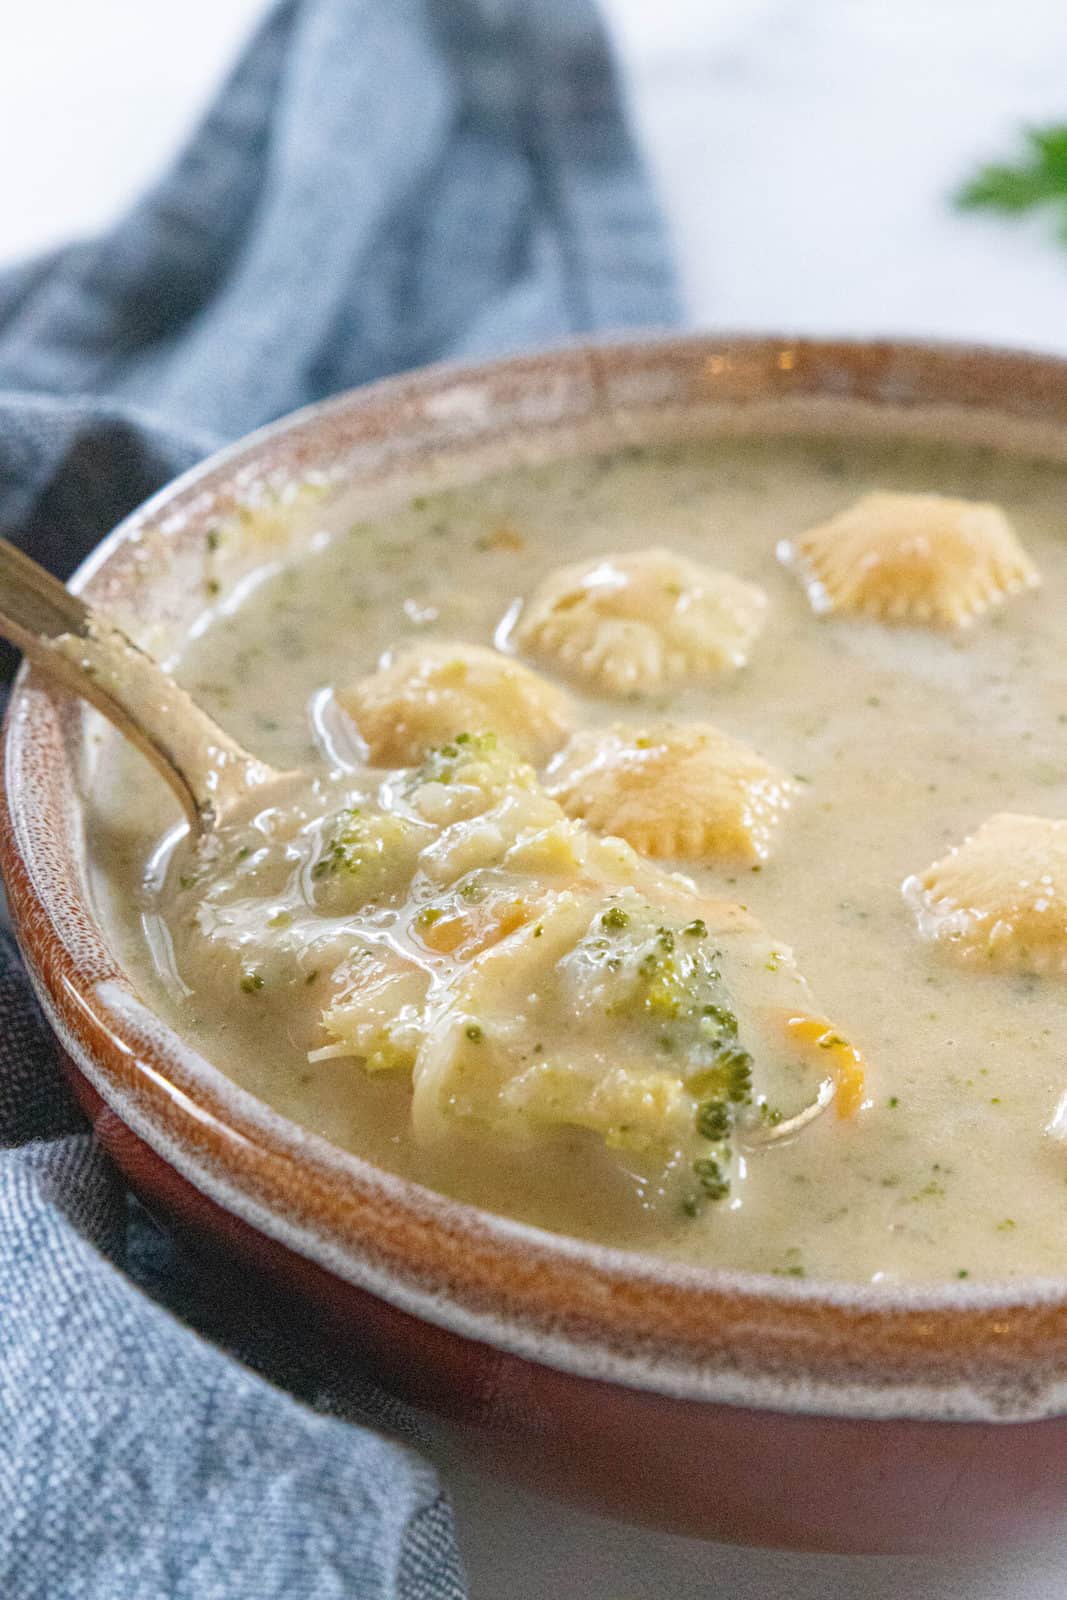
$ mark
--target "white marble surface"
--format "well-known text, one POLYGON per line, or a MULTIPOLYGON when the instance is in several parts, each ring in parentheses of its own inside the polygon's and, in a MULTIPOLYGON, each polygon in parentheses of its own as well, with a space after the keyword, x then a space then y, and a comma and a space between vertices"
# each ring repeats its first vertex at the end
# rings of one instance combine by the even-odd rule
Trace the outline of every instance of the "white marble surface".
POLYGON ((1007 1552, 938 1559, 805 1555, 717 1546, 700 1540, 658 1535, 557 1506, 478 1472, 451 1452, 442 1452, 442 1474, 453 1497, 471 1584, 471 1600, 1063 1600, 1067 1592, 1067 1533, 1040 1546, 1007 1552))
POLYGON ((637 114, 675 233, 692 315, 701 324, 801 331, 910 333, 1067 349, 1067 252, 1051 244, 1052 226, 1041 219, 1011 226, 954 212, 946 199, 976 162, 1010 149, 1021 124, 1066 118, 1067 6, 1057 0, 675 0, 607 0, 618 22, 637 114))
MULTIPOLYGON (((692 321, 705 325, 827 332, 894 332, 993 340, 1067 350, 1067 253, 1051 243, 1052 228, 1040 219, 1013 227, 953 214, 945 197, 974 162, 1004 149, 1021 123, 1067 117, 1067 6, 1060 0, 704 0, 603 0, 617 36, 637 118, 674 231, 692 321)), ((31 7, 5 0, 0 31, 0 261, 104 224, 165 161, 262 7, 263 0, 184 0, 180 7, 135 0, 35 0, 31 7)), ((1067 1591, 1067 1536, 1008 1555, 933 1562, 789 1556, 720 1548, 616 1526, 551 1506, 485 1477, 443 1442, 437 1453, 455 1502, 475 1600, 880 1600, 1062 1600, 1067 1591)))

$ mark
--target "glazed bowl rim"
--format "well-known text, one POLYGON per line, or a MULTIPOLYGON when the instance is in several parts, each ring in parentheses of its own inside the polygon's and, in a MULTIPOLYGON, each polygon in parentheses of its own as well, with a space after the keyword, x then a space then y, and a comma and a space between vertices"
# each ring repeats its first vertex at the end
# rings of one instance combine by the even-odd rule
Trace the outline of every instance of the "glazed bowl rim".
MULTIPOLYGON (((26 722, 28 696, 42 696, 62 713, 62 701, 22 668, 11 696, 4 737, 3 833, 0 862, 10 886, 15 924, 31 975, 60 1040, 106 1101, 185 1176, 290 1248, 426 1320, 534 1360, 593 1377, 683 1397, 843 1415, 1038 1418, 1067 1411, 1067 1389, 1058 1379, 1067 1366, 1067 1277, 896 1285, 785 1279, 767 1274, 685 1265, 557 1235, 434 1193, 306 1133, 232 1084, 133 999, 112 951, 110 967, 86 947, 86 924, 106 946, 86 893, 67 888, 72 900, 63 906, 12 779, 32 772, 34 758, 26 722), (374 1192, 393 1216, 383 1265, 374 1238, 338 1251, 326 1213, 299 1229, 227 1175, 227 1118, 217 1116, 222 1100, 270 1147, 336 1183, 359 1180, 361 1204, 374 1192), (211 1087, 210 1110, 170 1094, 166 1116, 144 1106, 142 1069, 164 1079, 180 1062, 183 1080, 211 1087), (222 1144, 198 1172, 184 1136, 220 1120, 222 1144), (464 1246, 488 1253, 487 1275, 459 1286, 464 1246), (403 1224, 406 1218, 421 1236, 419 1269, 408 1277, 403 1224), (124 1053, 135 1080, 118 1087, 104 1035, 124 1053), (553 1263, 584 1269, 554 1284, 549 1304, 539 1298, 553 1263), (451 1246, 441 1272, 432 1269, 434 1231, 451 1246), (694 1325, 718 1310, 727 1323, 702 1339, 694 1325), (656 1291, 672 1301, 672 1316, 657 1317, 656 1291), (83 921, 75 940, 63 926, 74 910, 83 921)), ((1033 352, 937 341, 816 340, 734 333, 573 342, 557 350, 483 363, 448 363, 391 378, 314 403, 229 444, 165 485, 107 535, 76 569, 71 587, 89 586, 143 528, 237 466, 254 466, 275 446, 363 412, 389 414, 391 405, 434 392, 600 363, 710 360, 719 352, 771 365, 784 359, 871 359, 983 365, 1008 375, 1040 374, 1063 399, 1063 427, 1067 436, 1067 361, 1033 352)))

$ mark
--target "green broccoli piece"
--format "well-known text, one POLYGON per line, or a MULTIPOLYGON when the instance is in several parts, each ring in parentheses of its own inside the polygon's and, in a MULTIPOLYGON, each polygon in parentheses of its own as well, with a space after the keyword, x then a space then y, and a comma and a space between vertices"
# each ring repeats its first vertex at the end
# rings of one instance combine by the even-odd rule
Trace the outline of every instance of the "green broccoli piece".
POLYGON ((733 1126, 733 1113, 729 1104, 722 1100, 711 1099, 699 1105, 696 1116, 696 1128, 700 1136, 712 1142, 722 1141, 729 1137, 733 1126))
POLYGON ((730 1182, 725 1176, 719 1161, 712 1157, 705 1157, 693 1162, 693 1171, 699 1183, 702 1192, 709 1200, 717 1201, 726 1197, 730 1191, 730 1182))
POLYGON ((458 768, 496 755, 498 751, 498 739, 494 732, 486 731, 475 734, 465 732, 458 734, 451 740, 427 751, 412 780, 413 787, 430 782, 448 784, 454 781, 458 768))
POLYGON ((336 814, 322 851, 311 867, 311 879, 321 886, 320 898, 325 906, 336 911, 349 909, 354 894, 361 904, 390 889, 390 884, 406 876, 412 866, 417 842, 409 825, 401 818, 384 813, 353 807, 336 814))

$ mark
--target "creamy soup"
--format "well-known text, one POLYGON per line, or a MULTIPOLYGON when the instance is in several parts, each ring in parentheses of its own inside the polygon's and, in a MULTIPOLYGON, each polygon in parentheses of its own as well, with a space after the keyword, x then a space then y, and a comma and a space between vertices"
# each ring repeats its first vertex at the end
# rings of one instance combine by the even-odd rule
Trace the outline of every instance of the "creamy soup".
POLYGON ((772 439, 651 448, 515 471, 472 488, 419 498, 386 519, 341 530, 295 563, 211 605, 175 670, 203 706, 261 757, 317 776, 289 817, 228 832, 205 857, 161 845, 170 814, 136 756, 126 755, 98 828, 100 892, 145 999, 237 1083, 336 1144, 450 1195, 562 1232, 698 1264, 873 1281, 1004 1277, 1063 1270, 1067 1147, 1046 1132, 1067 1082, 1059 951, 1042 963, 969 960, 901 888, 999 813, 1067 817, 1067 650, 1067 470, 963 448, 772 439), (930 492, 1000 505, 1043 580, 961 630, 820 613, 777 551, 873 491, 930 492), (524 630, 521 609, 560 566, 650 549, 730 575, 727 635, 714 618, 650 665, 627 634, 567 652, 576 603, 565 596, 566 627, 524 630), (451 728, 422 753, 389 745, 408 725, 385 689, 350 690, 405 649, 432 642, 498 647, 540 676, 513 728, 451 728), (590 792, 612 759, 596 729, 625 742, 664 721, 710 725, 726 741, 699 745, 711 777, 671 796, 590 792), (683 813, 702 818, 724 762, 745 804, 701 829, 665 834, 683 813), (425 976, 467 960, 456 1001, 429 1027, 425 976), (486 1099, 486 1074, 505 1048, 515 1072, 486 1099), (398 913, 412 882, 422 885, 407 922, 398 913), (386 749, 370 768, 358 734, 386 749), (646 857, 668 835, 678 858, 646 857), (730 660, 705 660, 709 638, 730 660))

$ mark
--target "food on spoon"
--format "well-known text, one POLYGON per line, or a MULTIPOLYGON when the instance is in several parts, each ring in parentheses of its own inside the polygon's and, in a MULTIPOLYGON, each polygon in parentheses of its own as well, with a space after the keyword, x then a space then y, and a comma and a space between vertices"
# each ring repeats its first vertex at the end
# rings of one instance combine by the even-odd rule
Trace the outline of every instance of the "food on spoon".
POLYGON ((636 850, 653 857, 687 858, 695 861, 736 860, 751 862, 766 860, 794 787, 788 778, 741 741, 706 723, 660 724, 583 729, 576 732, 547 769, 546 788, 570 816, 583 818, 592 828, 624 837, 636 850))
POLYGON ((763 590, 730 574, 705 567, 660 547, 630 553, 608 554, 557 569, 546 576, 524 605, 515 633, 517 645, 563 669, 596 690, 613 695, 646 694, 664 686, 719 676, 744 666, 763 627, 767 604, 763 590))
POLYGON ((765 1126, 799 1127, 825 1107, 834 1090, 823 1061, 811 1061, 779 1024, 783 1012, 810 1014, 812 1000, 791 956, 742 907, 698 894, 690 882, 652 867, 619 838, 602 838, 564 814, 527 766, 495 734, 461 735, 427 752, 419 767, 367 774, 359 791, 319 781, 289 817, 271 813, 216 835, 184 877, 179 956, 200 986, 285 993, 289 1031, 305 1039, 310 1062, 350 1060, 355 1069, 410 1074, 412 1132, 423 1143, 457 1138, 528 1143, 558 1129, 583 1130, 683 1186, 689 1205, 726 1197, 746 1138, 756 1150, 765 1126))
POLYGON ((931 624, 949 628, 966 627, 1013 595, 1039 585, 1040 576, 999 506, 938 495, 876 492, 865 495, 837 516, 780 545, 779 557, 799 574, 815 612, 867 616, 890 622, 931 624))

